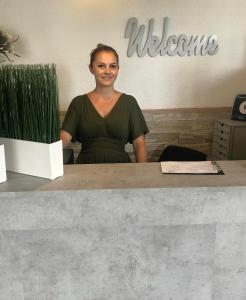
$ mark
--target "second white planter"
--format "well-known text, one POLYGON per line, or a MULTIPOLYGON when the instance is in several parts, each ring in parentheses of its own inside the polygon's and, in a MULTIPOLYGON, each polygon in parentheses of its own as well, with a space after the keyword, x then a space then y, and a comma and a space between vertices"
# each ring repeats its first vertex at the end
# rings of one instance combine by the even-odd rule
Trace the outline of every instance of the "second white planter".
POLYGON ((21 140, 4 138, 0 138, 0 144, 4 144, 6 165, 6 170, 9 171, 35 176, 52 179, 62 176, 64 174, 63 167, 63 156, 62 141, 55 142, 50 144, 40 143, 21 140))

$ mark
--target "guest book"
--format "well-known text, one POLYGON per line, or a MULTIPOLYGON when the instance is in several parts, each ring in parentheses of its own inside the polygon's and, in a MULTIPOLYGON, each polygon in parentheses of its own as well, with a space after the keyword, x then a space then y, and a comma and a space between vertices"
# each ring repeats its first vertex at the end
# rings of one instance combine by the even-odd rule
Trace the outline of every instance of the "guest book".
POLYGON ((161 167, 162 173, 177 174, 223 174, 222 170, 216 162, 210 161, 162 161, 161 163, 161 167))

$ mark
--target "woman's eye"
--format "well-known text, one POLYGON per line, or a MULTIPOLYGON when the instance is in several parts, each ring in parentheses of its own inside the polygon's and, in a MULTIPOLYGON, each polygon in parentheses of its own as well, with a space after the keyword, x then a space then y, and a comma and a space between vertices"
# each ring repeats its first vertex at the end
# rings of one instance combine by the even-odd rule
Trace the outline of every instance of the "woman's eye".
POLYGON ((103 68, 103 66, 104 65, 100 64, 99 63, 98 68, 103 68))
POLYGON ((116 69, 117 67, 117 65, 111 65, 112 70, 113 69, 116 69))

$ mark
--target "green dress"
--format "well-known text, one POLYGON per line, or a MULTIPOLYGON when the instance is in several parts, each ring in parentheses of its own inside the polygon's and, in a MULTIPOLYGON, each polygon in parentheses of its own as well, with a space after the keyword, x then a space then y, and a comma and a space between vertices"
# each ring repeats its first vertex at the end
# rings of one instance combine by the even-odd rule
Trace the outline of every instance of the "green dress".
POLYGON ((76 162, 81 164, 92 163, 126 163, 131 162, 129 155, 125 150, 125 146, 128 142, 132 143, 139 136, 144 135, 149 131, 140 108, 135 98, 126 94, 122 94, 110 112, 106 117, 102 117, 97 111, 87 95, 80 95, 73 99, 66 114, 63 124, 61 128, 71 134, 73 142, 77 141, 82 144, 81 150, 76 162))

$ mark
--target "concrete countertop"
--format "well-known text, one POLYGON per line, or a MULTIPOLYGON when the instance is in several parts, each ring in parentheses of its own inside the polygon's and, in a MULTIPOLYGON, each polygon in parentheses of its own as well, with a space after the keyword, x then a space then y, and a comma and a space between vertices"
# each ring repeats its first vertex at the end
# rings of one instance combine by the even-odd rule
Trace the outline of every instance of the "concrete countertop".
POLYGON ((72 165, 64 165, 64 176, 51 181, 51 180, 20 174, 9 172, 7 174, 8 180, 0 185, 0 192, 39 191, 83 190, 98 189, 113 189, 136 188, 156 188, 179 187, 213 187, 242 186, 246 186, 246 161, 217 161, 218 165, 222 168, 224 175, 200 175, 162 174, 161 171, 160 163, 132 163, 126 164, 72 165))
POLYGON ((0 258, 1 264, 0 283, 0 299, 48 299, 91 300, 95 299, 120 300, 133 300, 194 299, 211 300, 246 299, 245 281, 246 277, 246 200, 246 161, 219 161, 218 165, 223 169, 225 175, 173 175, 161 174, 160 163, 87 165, 65 165, 65 175, 53 181, 9 172, 7 182, 0 184, 0 258))

